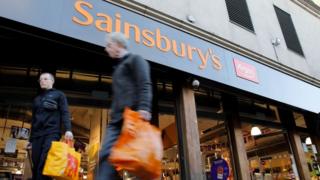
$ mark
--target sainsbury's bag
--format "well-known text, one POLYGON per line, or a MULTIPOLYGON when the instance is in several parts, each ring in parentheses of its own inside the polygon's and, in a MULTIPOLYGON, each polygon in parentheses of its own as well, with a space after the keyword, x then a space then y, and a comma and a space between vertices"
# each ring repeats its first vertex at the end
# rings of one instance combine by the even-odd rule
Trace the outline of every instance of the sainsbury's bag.
POLYGON ((150 180, 160 178, 161 174, 161 162, 163 155, 163 148, 160 130, 141 118, 139 113, 126 108, 123 116, 124 118, 124 122, 121 134, 113 147, 112 147, 110 156, 109 157, 109 161, 119 170, 125 170, 138 177, 142 179, 150 180), (126 129, 128 123, 134 123, 134 134, 129 132, 127 128, 126 129))
POLYGON ((81 154, 75 151, 73 147, 72 149, 69 144, 62 142, 53 141, 52 143, 49 151, 47 157, 43 171, 43 175, 45 175, 53 177, 56 179, 69 180, 77 180, 78 178, 78 174, 80 166, 81 156, 81 154))

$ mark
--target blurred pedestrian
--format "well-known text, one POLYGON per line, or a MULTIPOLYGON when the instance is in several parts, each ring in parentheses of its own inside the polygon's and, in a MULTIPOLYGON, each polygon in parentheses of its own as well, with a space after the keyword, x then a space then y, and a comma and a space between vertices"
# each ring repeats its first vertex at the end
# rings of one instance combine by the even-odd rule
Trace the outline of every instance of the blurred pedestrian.
POLYGON ((112 88, 113 96, 111 108, 111 120, 108 125, 101 149, 99 155, 99 167, 96 172, 96 180, 112 180, 121 179, 114 167, 107 161, 110 151, 120 134, 123 122, 123 118, 122 115, 125 107, 129 107, 134 110, 139 112, 143 119, 147 120, 151 120, 151 115, 152 87, 150 73, 150 68, 148 62, 138 55, 129 53, 128 48, 128 41, 124 34, 116 32, 107 35, 105 51, 108 53, 109 57, 117 61, 112 77, 112 88))

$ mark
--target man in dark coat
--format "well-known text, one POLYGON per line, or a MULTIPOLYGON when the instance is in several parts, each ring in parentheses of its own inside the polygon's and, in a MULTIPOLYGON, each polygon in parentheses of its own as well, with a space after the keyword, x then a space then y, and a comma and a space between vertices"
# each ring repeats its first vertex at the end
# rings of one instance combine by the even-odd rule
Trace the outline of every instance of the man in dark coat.
POLYGON ((42 73, 40 76, 39 81, 42 92, 34 99, 32 113, 31 135, 29 140, 30 142, 27 148, 32 149, 33 175, 33 180, 40 180, 51 179, 50 177, 42 175, 42 173, 47 155, 51 145, 51 141, 59 141, 61 137, 62 123, 64 126, 66 131, 65 134, 65 140, 73 140, 73 135, 71 131, 71 124, 67 100, 63 92, 53 88, 54 78, 52 74, 48 73, 42 73))
POLYGON ((128 52, 128 42, 125 36, 121 33, 110 33, 107 37, 107 42, 105 50, 111 58, 118 61, 112 76, 112 86, 113 96, 111 108, 111 120, 108 125, 105 138, 102 145, 99 155, 99 167, 96 173, 96 180, 115 180, 120 178, 114 167, 107 161, 111 148, 119 136, 122 127, 123 121, 122 115, 125 107, 128 107, 139 112, 143 119, 150 120, 151 118, 152 87, 150 75, 150 68, 148 62, 138 55, 132 54, 128 52))

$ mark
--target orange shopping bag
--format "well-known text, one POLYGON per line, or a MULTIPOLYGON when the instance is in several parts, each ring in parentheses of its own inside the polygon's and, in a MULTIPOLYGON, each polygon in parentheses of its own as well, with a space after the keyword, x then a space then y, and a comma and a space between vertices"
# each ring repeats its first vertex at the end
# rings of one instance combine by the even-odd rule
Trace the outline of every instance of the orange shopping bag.
POLYGON ((148 180, 160 178, 161 174, 161 162, 163 155, 163 148, 160 130, 141 118, 138 112, 133 111, 126 107, 123 117, 124 117, 124 123, 122 131, 118 139, 112 149, 109 157, 109 161, 119 170, 126 170, 139 178, 148 180), (130 134, 126 128, 126 123, 130 123, 134 123, 134 134, 130 134))
POLYGON ((49 151, 47 157, 43 171, 43 174, 49 176, 56 178, 54 179, 73 180, 77 180, 78 178, 78 173, 80 168, 81 154, 75 151, 73 147, 72 149, 69 144, 62 142, 53 141, 52 143, 49 151))

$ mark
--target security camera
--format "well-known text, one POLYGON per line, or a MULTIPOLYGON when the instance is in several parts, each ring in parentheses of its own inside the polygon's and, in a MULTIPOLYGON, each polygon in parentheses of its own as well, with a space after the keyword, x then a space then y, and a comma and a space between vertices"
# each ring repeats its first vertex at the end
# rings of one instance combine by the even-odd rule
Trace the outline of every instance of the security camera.
POLYGON ((278 38, 274 38, 274 40, 273 38, 271 42, 272 44, 272 45, 276 46, 280 45, 281 40, 278 38))
POLYGON ((188 21, 188 22, 193 23, 197 20, 193 17, 195 16, 190 15, 186 15, 188 16, 186 17, 188 21))
POLYGON ((195 79, 193 79, 192 82, 192 87, 195 88, 199 88, 200 84, 199 80, 195 79))

